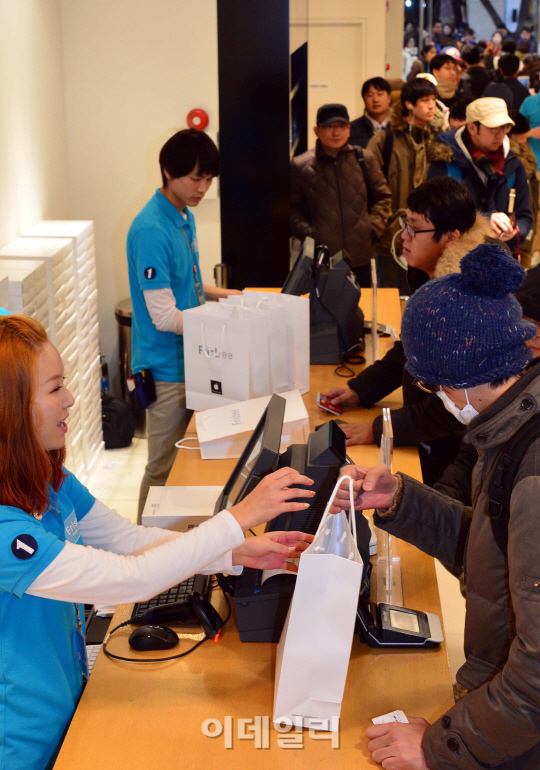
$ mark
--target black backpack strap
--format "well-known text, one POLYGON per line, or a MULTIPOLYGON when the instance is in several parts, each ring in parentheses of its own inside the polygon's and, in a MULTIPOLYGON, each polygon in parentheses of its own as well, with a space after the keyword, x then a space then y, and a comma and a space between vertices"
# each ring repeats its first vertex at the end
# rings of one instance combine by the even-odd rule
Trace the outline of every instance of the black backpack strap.
POLYGON ((533 442, 540 437, 540 414, 533 417, 502 447, 488 487, 488 494, 487 513, 490 518, 495 541, 506 559, 507 555, 508 541, 508 532, 510 513, 510 500, 516 475, 523 459, 528 449, 533 442))
POLYGON ((385 130, 385 138, 382 151, 383 165, 383 173, 386 180, 388 181, 389 168, 393 147, 393 133, 392 129, 388 126, 385 130))
POLYGON ((373 202, 373 198, 370 181, 367 173, 363 148, 359 146, 354 146, 354 149, 357 161, 362 173, 367 192, 368 212, 371 210, 373 202))

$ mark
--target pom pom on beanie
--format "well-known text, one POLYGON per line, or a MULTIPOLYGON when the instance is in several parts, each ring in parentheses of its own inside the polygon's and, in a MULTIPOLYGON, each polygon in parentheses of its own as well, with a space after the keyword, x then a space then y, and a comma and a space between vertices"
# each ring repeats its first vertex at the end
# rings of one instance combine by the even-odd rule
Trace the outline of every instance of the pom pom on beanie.
POLYGON ((419 289, 407 303, 402 320, 402 340, 407 361, 406 368, 417 379, 427 383, 455 388, 468 388, 520 373, 533 357, 525 342, 536 335, 536 326, 523 320, 520 305, 511 293, 518 288, 525 276, 525 270, 500 245, 482 244, 462 258, 460 265, 462 272, 433 279, 419 289))

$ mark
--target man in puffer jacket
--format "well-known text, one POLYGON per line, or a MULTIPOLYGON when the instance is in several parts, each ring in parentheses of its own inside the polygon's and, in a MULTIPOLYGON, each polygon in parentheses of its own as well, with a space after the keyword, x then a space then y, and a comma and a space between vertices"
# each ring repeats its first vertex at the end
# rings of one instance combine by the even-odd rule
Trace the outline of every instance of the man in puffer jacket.
POLYGON ((383 231, 390 213, 391 195, 381 171, 370 151, 349 144, 350 122, 347 107, 337 104, 326 104, 318 110, 315 133, 318 138, 315 148, 293 159, 291 165, 291 234, 302 240, 312 236, 317 244, 328 246, 331 256, 341 250, 350 261, 360 287, 371 286, 370 262, 373 252, 373 244, 383 231))
POLYGON ((466 125, 459 129, 442 134, 430 145, 428 156, 430 163, 428 179, 438 176, 449 176, 462 181, 473 197, 476 208, 489 216, 491 225, 500 239, 508 243, 512 250, 516 247, 518 239, 522 242, 526 239, 532 225, 527 175, 522 163, 510 149, 507 135, 514 123, 510 117, 504 100, 493 97, 484 97, 471 102, 466 109, 466 125), (510 189, 515 191, 515 226, 508 216, 510 189))
MULTIPOLYGON (((538 770, 540 763, 540 512, 539 437, 527 447, 513 480, 505 542, 500 526, 488 516, 492 479, 503 445, 540 413, 540 366, 538 361, 528 368, 533 355, 525 343, 537 333, 536 326, 522 319, 522 309, 512 294, 524 277, 523 268, 497 246, 483 244, 461 260, 461 273, 442 277, 423 286, 410 300, 403 315, 402 338, 410 374, 427 385, 437 386, 447 408, 469 423, 465 440, 478 450, 478 461, 473 471, 472 509, 400 473, 393 475, 384 464, 372 469, 353 467, 358 509, 375 509, 374 524, 442 560, 466 568, 465 664, 458 671, 456 680, 466 695, 433 724, 409 714, 409 724, 372 725, 367 731, 372 759, 390 769, 469 770, 538 770)), ((336 501, 336 507, 348 504, 348 483, 336 501)))
MULTIPOLYGON (((369 408, 399 387, 403 387, 404 408, 391 411, 395 447, 418 444, 424 482, 433 486, 458 453, 465 426, 446 411, 440 399, 419 389, 405 367, 406 360, 401 342, 396 342, 392 349, 381 359, 347 382, 349 389, 335 388, 326 394, 338 405, 369 408)), ((453 179, 437 178, 420 185, 408 198, 407 219, 415 234, 412 239, 407 231, 403 231, 404 255, 409 266, 408 279, 412 291, 430 279, 458 271, 461 258, 479 244, 496 240, 487 220, 476 214, 474 203, 463 185, 453 179)), ((347 444, 380 444, 382 432, 382 418, 378 417, 371 423, 352 423, 341 426, 347 436, 347 444)))

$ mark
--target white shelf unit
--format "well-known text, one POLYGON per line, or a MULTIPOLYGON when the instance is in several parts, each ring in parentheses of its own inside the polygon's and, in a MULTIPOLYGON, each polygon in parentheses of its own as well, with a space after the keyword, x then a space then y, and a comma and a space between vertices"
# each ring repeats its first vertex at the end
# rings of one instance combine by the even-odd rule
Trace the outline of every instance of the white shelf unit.
MULTIPOLYGON (((40 261, 45 270, 46 278, 45 286, 48 308, 48 335, 63 359, 66 373, 66 385, 75 398, 75 403, 70 411, 69 426, 66 443, 67 454, 66 465, 83 483, 87 477, 87 469, 83 446, 84 426, 83 422, 81 390, 80 385, 81 373, 77 327, 76 263, 72 239, 23 237, 14 240, 0 250, 0 264, 5 260, 25 266, 28 261, 40 261)), ((25 313, 41 320, 37 314, 41 306, 36 302, 35 311, 25 313)))
POLYGON ((8 305, 9 303, 9 280, 7 274, 3 273, 0 273, 0 308, 9 309, 8 305))
POLYGON ((75 262, 75 281, 77 334, 80 378, 79 385, 81 400, 83 434, 82 439, 82 448, 87 472, 91 469, 103 445, 101 395, 101 377, 98 314, 94 226, 93 221, 65 220, 43 220, 25 233, 25 238, 46 239, 70 238, 75 262))
POLYGON ((49 333, 49 311, 46 268, 43 262, 36 260, 24 260, 26 261, 0 259, 0 280, 3 284, 7 279, 7 287, 8 293, 6 301, 3 307, 13 313, 29 315, 37 319, 49 333))

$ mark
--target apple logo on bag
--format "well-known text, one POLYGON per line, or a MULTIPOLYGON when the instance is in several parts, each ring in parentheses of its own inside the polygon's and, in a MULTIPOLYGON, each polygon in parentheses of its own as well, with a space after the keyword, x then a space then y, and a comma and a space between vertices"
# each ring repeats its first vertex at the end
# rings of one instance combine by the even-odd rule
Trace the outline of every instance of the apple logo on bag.
POLYGON ((213 394, 217 394, 222 395, 222 382, 218 381, 211 380, 211 391, 213 394))

